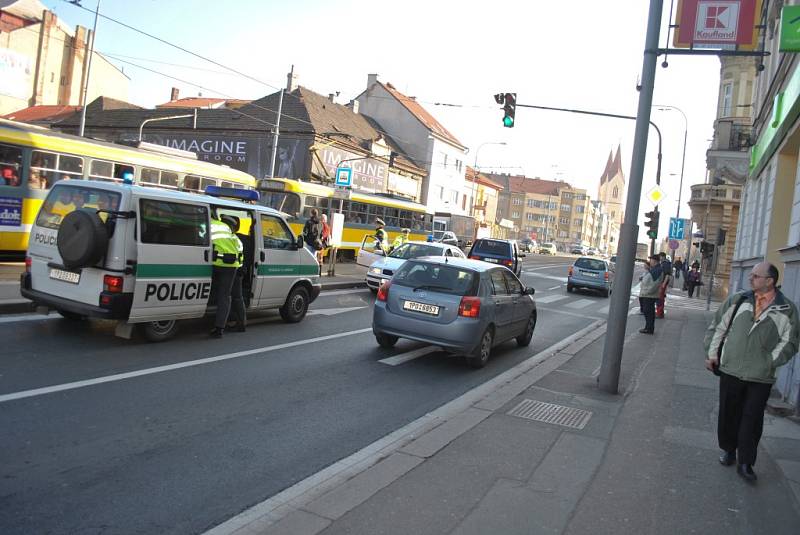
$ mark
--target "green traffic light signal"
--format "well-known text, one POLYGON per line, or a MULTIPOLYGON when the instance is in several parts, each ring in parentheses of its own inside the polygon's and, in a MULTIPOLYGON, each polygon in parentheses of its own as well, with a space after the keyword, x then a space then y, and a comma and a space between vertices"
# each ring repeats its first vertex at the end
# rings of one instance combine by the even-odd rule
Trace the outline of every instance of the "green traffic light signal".
POLYGON ((509 116, 505 116, 503 119, 503 123, 504 127, 509 127, 509 128, 514 126, 514 118, 509 116))
POLYGON ((648 238, 653 239, 657 239, 657 231, 655 230, 649 230, 647 233, 648 238))

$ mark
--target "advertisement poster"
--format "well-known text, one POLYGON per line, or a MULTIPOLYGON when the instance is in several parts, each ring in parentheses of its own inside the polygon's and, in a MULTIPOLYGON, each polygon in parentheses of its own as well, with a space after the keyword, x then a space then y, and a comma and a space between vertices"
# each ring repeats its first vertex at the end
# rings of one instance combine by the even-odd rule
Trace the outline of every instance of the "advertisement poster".
POLYGON ((20 226, 22 222, 22 199, 14 197, 0 197, 0 226, 20 226))

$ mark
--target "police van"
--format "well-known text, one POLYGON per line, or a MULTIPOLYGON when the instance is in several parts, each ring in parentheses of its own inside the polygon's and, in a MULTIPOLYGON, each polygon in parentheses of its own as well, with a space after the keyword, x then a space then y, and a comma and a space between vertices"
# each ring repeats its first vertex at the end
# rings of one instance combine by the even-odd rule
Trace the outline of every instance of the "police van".
POLYGON ((123 184, 80 180, 65 180, 57 183, 49 193, 31 229, 25 272, 22 276, 21 294, 33 302, 42 313, 53 309, 68 319, 100 318, 118 320, 116 334, 128 339, 136 326, 149 341, 164 341, 175 334, 178 320, 201 317, 213 311, 210 305, 213 252, 210 233, 210 217, 229 215, 239 220, 237 233, 244 245, 243 292, 247 311, 277 309, 285 322, 300 322, 305 316, 309 305, 320 294, 319 266, 314 254, 304 247, 302 236, 294 236, 282 213, 244 200, 257 201, 257 191, 210 187, 202 194, 123 184))

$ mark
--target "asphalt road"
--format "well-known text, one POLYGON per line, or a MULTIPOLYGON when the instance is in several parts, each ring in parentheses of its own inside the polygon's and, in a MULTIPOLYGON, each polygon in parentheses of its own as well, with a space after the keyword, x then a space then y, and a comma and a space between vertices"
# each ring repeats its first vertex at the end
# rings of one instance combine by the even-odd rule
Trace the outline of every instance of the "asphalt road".
POLYGON ((186 322, 176 339, 160 344, 114 338, 110 322, 73 322, 55 317, 22 316, 0 318, 0 336, 5 343, 0 362, 0 523, 1 533, 199 533, 275 494, 411 422, 608 314, 609 300, 593 293, 565 293, 566 269, 572 258, 535 256, 526 259, 522 282, 537 289, 539 319, 530 348, 518 348, 513 341, 496 348, 486 369, 468 369, 463 360, 435 350, 396 365, 381 360, 419 350, 424 345, 402 340, 391 350, 379 348, 370 331, 372 295, 368 290, 324 292, 312 306, 311 315, 298 325, 283 324, 275 314, 252 318, 247 333, 226 335, 222 340, 208 340, 205 321, 186 322))

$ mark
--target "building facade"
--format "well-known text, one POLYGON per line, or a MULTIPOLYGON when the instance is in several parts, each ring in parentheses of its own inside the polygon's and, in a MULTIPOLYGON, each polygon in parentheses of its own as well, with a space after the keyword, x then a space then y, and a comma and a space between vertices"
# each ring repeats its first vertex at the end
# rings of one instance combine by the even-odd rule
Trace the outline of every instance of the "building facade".
MULTIPOLYGON (((47 105, 54 106, 80 105, 83 101, 83 92, 87 75, 88 44, 91 32, 80 26, 73 30, 61 21, 38 0, 25 0, 11 1, 0 1, 0 116, 33 106, 47 105)), ((129 78, 100 54, 95 52, 92 57, 87 103, 102 95, 123 100, 128 99, 129 78)))
POLYGON ((598 198, 602 203, 608 216, 607 232, 604 238, 608 254, 615 254, 618 246, 620 229, 624 220, 625 178, 621 161, 621 147, 618 146, 616 153, 613 157, 610 153, 604 170, 600 178, 598 190, 598 198))

